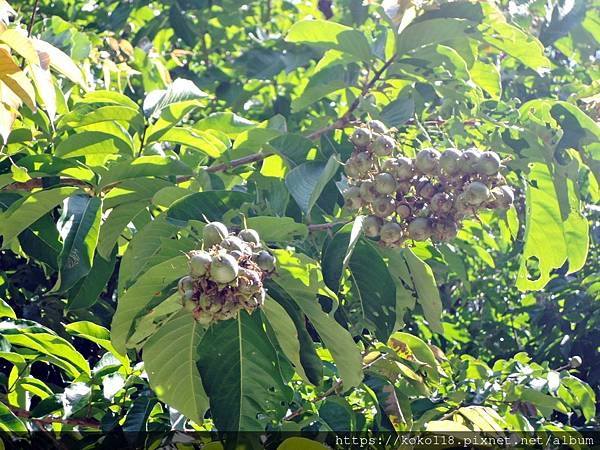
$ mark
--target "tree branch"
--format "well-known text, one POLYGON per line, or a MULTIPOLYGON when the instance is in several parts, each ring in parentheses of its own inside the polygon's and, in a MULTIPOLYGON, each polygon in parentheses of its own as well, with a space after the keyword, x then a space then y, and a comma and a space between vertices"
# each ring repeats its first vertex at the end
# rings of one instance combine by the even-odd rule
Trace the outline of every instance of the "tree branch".
POLYGON ((308 225, 308 230, 311 232, 315 232, 328 230, 338 225, 345 225, 350 222, 332 222, 328 223, 312 224, 308 225))
POLYGON ((63 419, 59 417, 32 418, 30 412, 25 410, 20 409, 11 407, 10 410, 18 417, 34 421, 35 422, 47 425, 55 423, 60 423, 65 425, 86 427, 89 428, 100 428, 101 425, 100 422, 94 419, 81 419, 71 418, 63 419))
POLYGON ((372 88, 376 82, 380 80, 383 74, 393 62, 396 57, 396 53, 387 60, 381 68, 376 71, 370 81, 365 84, 359 96, 357 96, 344 115, 331 125, 318 130, 309 134, 306 138, 313 139, 319 138, 322 134, 331 130, 344 128, 351 120, 352 115, 359 105, 361 100, 372 88))
MULTIPOLYGON (((6 190, 10 191, 15 190, 22 190, 31 191, 31 190, 44 187, 44 178, 40 177, 41 178, 33 178, 27 181, 23 182, 16 182, 6 186, 1 190, 6 190)), ((92 186, 86 182, 81 180, 76 179, 67 177, 61 177, 59 181, 58 185, 76 186, 84 188, 91 188, 92 186)))
POLYGON ((36 18, 36 16, 39 4, 39 0, 35 0, 30 20, 27 31, 28 31, 28 37, 31 37, 32 31, 36 18))

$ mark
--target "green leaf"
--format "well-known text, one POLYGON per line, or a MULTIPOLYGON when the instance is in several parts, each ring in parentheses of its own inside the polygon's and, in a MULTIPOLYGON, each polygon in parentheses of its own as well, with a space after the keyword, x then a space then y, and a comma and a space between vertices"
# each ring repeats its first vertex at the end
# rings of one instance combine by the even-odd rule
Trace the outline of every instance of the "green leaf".
POLYGON ((209 406, 207 396, 204 390, 197 366, 198 354, 198 347, 205 334, 205 329, 198 324, 189 312, 182 310, 165 323, 160 328, 145 344, 143 348, 143 357, 145 368, 148 374, 150 385, 160 399, 176 409, 197 424, 201 424, 205 413, 209 406))
POLYGON ((73 378, 77 377, 83 373, 89 375, 90 371, 88 363, 82 355, 67 341, 49 329, 30 321, 18 320, 5 320, 0 323, 0 335, 4 336, 13 346, 22 347, 33 350, 42 355, 39 359, 47 361, 62 368, 67 374, 73 378))
POLYGON ((200 90, 192 81, 183 79, 177 79, 165 90, 159 90, 149 93, 144 101, 143 107, 144 113, 146 117, 157 117, 163 110, 171 105, 184 102, 192 101, 207 97, 207 94, 200 90))
POLYGON ((72 187, 57 188, 39 191, 29 195, 23 199, 14 203, 2 214, 0 224, 0 235, 4 236, 3 245, 5 248, 12 239, 16 237, 33 223, 57 206, 66 198, 78 191, 80 188, 72 187))
POLYGON ((114 245, 113 252, 106 260, 97 253, 95 254, 92 267, 89 273, 72 288, 69 293, 67 305, 67 310, 85 309, 91 307, 97 302, 100 295, 106 288, 111 278, 114 271, 117 259, 117 247, 114 245))
POLYGON ((562 267, 565 262, 569 262, 568 273, 579 270, 585 262, 589 243, 587 220, 582 216, 573 192, 573 184, 569 179, 568 183, 570 206, 571 210, 567 218, 563 220, 552 176, 545 164, 531 162, 526 194, 527 198, 526 223, 524 239, 524 246, 516 284, 520 290, 538 290, 545 286, 550 279, 553 270, 562 267), (534 273, 530 273, 530 266, 534 262, 537 266, 534 273), (548 242, 552 243, 551 247, 548 242))
POLYGON ((323 275, 325 283, 335 292, 339 292, 341 280, 345 270, 347 267, 355 247, 362 233, 362 229, 364 220, 364 216, 358 216, 353 223, 344 225, 336 233, 325 249, 322 257, 323 275))
MULTIPOLYGON (((325 295, 335 299, 335 294, 327 290, 323 282, 320 268, 314 260, 302 254, 294 254, 285 250, 274 250, 273 253, 278 261, 278 270, 273 282, 295 302, 308 318, 319 334, 324 345, 330 350, 346 389, 359 385, 362 379, 362 367, 360 354, 349 332, 336 322, 333 316, 334 311, 328 314, 323 311, 317 299, 317 295, 325 295)), ((277 292, 269 291, 271 296, 279 301, 277 292)))
POLYGON ((129 125, 134 127, 139 132, 143 127, 143 118, 139 110, 125 106, 115 105, 101 106, 90 104, 80 103, 74 110, 62 116, 58 122, 57 129, 64 129, 65 127, 76 128, 106 122, 117 122, 121 123, 125 126, 129 125))
POLYGON ((158 140, 161 142, 169 142, 184 145, 200 151, 213 158, 219 158, 227 149, 227 145, 209 133, 185 127, 173 127, 164 133, 158 140))
POLYGON ((87 85, 84 79, 82 72, 69 56, 49 43, 39 39, 33 39, 34 46, 38 52, 45 53, 48 57, 51 67, 78 85, 85 90, 87 90, 87 85))
POLYGON ((293 365, 295 370, 306 382, 310 383, 302 365, 300 355, 300 343, 297 331, 294 322, 287 313, 284 307, 268 296, 262 310, 264 315, 271 327, 283 352, 293 365))
POLYGON ((291 217, 279 217, 260 216, 256 217, 250 217, 246 219, 247 228, 255 229, 259 234, 262 240, 266 242, 288 242, 295 239, 303 239, 307 237, 308 233, 308 227, 303 224, 295 222, 291 217))
POLYGON ((58 256, 62 249, 62 245, 59 234, 51 214, 46 214, 39 219, 19 235, 19 242, 22 248, 29 256, 33 257, 46 264, 58 272, 58 256))
POLYGON ((0 297, 0 318, 11 318, 16 319, 16 315, 14 311, 10 305, 4 300, 0 297))
POLYGON ((373 56, 369 42, 366 37, 362 32, 334 22, 321 20, 305 20, 296 23, 291 27, 285 39, 287 42, 308 44, 326 49, 336 49, 342 52, 357 56, 360 60, 369 61, 373 56))
POLYGON ((121 139, 116 135, 105 132, 97 131, 86 131, 88 130, 73 134, 58 144, 54 154, 59 157, 68 158, 76 158, 102 155, 103 156, 114 154, 121 154, 127 156, 133 156, 133 149, 129 143, 121 139))
POLYGON ((537 38, 508 23, 502 11, 494 4, 485 2, 480 4, 485 17, 484 23, 479 27, 483 34, 483 40, 493 46, 513 57, 526 66, 540 72, 550 69, 550 62, 544 54, 544 48, 537 38))
POLYGON ((397 127, 407 122, 415 113, 415 104, 413 96, 408 89, 403 89, 395 100, 386 105, 382 110, 380 118, 384 123, 390 127, 397 127))
POLYGON ((102 210, 102 200, 96 197, 90 197, 83 195, 75 195, 65 200, 61 217, 58 226, 63 242, 63 249, 58 258, 59 270, 59 277, 55 288, 64 291, 70 289, 79 280, 88 274, 92 267, 95 249, 97 244, 102 210))
POLYGON ((74 336, 88 340, 97 344, 112 354, 120 361, 121 361, 124 367, 128 368, 130 367, 129 358, 124 354, 119 354, 113 346, 111 342, 110 331, 107 329, 95 323, 87 321, 78 321, 65 325, 65 331, 74 336))
POLYGON ((150 156, 142 156, 133 160, 117 162, 109 166, 105 173, 102 174, 100 188, 105 188, 110 185, 129 179, 155 176, 153 177, 184 175, 192 175, 192 170, 182 162, 174 158, 155 155, 150 156))
POLYGON ((256 123, 248 120, 231 112, 217 112, 211 114, 207 117, 200 120, 194 126, 195 129, 205 131, 212 130, 216 130, 224 133, 230 137, 234 138, 241 133, 255 127, 256 123))
POLYGON ((113 208, 104 222, 101 226, 99 234, 97 249, 98 254, 107 260, 110 260, 113 249, 125 227, 139 214, 148 206, 145 200, 140 202, 134 202, 124 203, 113 208))
POLYGON ((380 340, 386 340, 393 331, 396 320, 396 295, 394 283, 383 261, 375 249, 364 239, 358 239, 348 265, 351 272, 351 278, 354 288, 352 292, 354 301, 353 306, 359 309, 361 317, 373 329, 380 340))
POLYGON ((441 334, 444 332, 441 324, 442 304, 434 275, 431 267, 414 254, 412 250, 408 248, 403 250, 403 255, 407 263, 414 285, 417 295, 417 302, 421 305, 425 317, 432 331, 441 334))
POLYGON ((469 28, 473 27, 474 23, 467 20, 455 18, 437 18, 426 20, 412 24, 404 29, 398 37, 397 47, 399 56, 403 56, 409 52, 429 45, 437 44, 463 37, 469 28))
POLYGON ((472 80, 491 96, 490 97, 494 100, 500 100, 502 90, 501 75, 496 65, 491 63, 485 63, 477 59, 469 70, 472 80))
POLYGON ((358 78, 358 67, 353 65, 348 67, 340 66, 336 66, 322 70, 311 77, 300 95, 292 101, 292 108, 293 112, 298 112, 309 106, 313 103, 339 90, 355 86, 358 78))
POLYGON ((252 201, 252 197, 248 194, 234 191, 208 191, 191 194, 173 203, 167 212, 168 218, 183 224, 190 220, 194 220, 205 221, 205 217, 208 221, 222 220, 224 214, 232 210, 239 209, 243 203, 252 201))
POLYGON ((320 419, 324 421, 331 430, 335 430, 337 432, 350 431, 354 431, 354 413, 348 401, 343 397, 327 397, 319 407, 318 412, 320 419))
POLYGON ((155 265, 138 278, 136 282, 120 296, 115 314, 112 321, 111 330, 112 334, 111 339, 116 350, 124 354, 127 351, 126 344, 127 339, 132 332, 131 328, 137 315, 141 312, 152 302, 155 297, 160 298, 164 289, 172 283, 187 274, 189 271, 187 259, 184 255, 180 255, 159 264, 155 265))
POLYGON ((430 378, 435 381, 439 379, 437 368, 438 365, 435 356, 431 349, 424 341, 417 337, 408 333, 400 332, 395 332, 388 340, 388 346, 394 350, 401 358, 418 362, 425 365, 424 368, 430 378))
POLYGON ((305 214, 309 214, 315 204, 322 193, 326 186, 336 173, 339 167, 339 163, 336 156, 332 155, 326 163, 316 162, 307 162, 298 166, 288 173, 285 180, 285 183, 290 193, 305 214))
POLYGON ((291 399, 291 390, 282 378, 276 352, 263 329, 260 314, 248 315, 245 311, 241 311, 236 319, 218 322, 211 326, 210 331, 206 333, 198 348, 199 353, 198 368, 202 377, 203 384, 209 396, 212 415, 218 429, 224 431, 262 431, 271 420, 280 418, 285 412, 291 399))
POLYGON ((19 419, 4 403, 0 402, 0 430, 11 433, 28 433, 28 430, 24 422, 19 419))

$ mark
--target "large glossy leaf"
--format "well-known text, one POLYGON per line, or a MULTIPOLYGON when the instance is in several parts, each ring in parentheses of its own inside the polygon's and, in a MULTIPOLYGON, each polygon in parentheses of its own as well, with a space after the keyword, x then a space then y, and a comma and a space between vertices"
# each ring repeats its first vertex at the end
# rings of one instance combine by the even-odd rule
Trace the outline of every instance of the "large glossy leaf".
POLYGON ((34 46, 38 52, 46 54, 49 59, 50 66, 55 70, 63 75, 84 89, 88 89, 82 73, 80 69, 67 54, 58 49, 47 42, 38 39, 34 39, 34 46))
POLYGON ((89 365, 85 359, 71 344, 61 337, 57 335, 51 330, 33 322, 21 320, 5 320, 0 323, 0 334, 10 342, 13 346, 26 348, 34 351, 40 354, 39 359, 47 361, 63 369, 70 377, 75 378, 82 374, 90 374, 89 365))
POLYGON ((162 142, 169 142, 186 146, 200 151, 213 158, 218 158, 221 154, 227 150, 227 145, 209 133, 186 127, 173 127, 160 136, 159 141, 162 142))
POLYGON ((101 155, 120 154, 127 156, 133 156, 133 150, 130 144, 118 138, 119 137, 109 133, 100 131, 84 131, 73 134, 59 143, 54 154, 59 157, 68 158, 85 157, 101 155))
POLYGON ((270 420, 280 417, 287 409, 292 393, 282 377, 276 353, 263 328, 260 314, 249 315, 242 310, 237 318, 216 323, 207 331, 198 348, 199 354, 198 366, 204 387, 209 395, 211 410, 215 424, 220 431, 263 431, 270 420))
POLYGON ((39 57, 31 41, 23 31, 16 29, 8 29, 0 32, 0 42, 1 42, 7 45, 14 51, 18 53, 30 63, 39 65, 40 61, 39 57))
POLYGON ((292 107, 295 112, 300 111, 320 99, 341 89, 345 89, 356 84, 358 77, 358 70, 357 66, 343 67, 345 66, 335 66, 323 70, 312 76, 309 80, 300 96, 294 99, 292 103, 292 107))
POLYGON ((368 40, 362 32, 340 24, 329 21, 319 20, 307 20, 295 23, 289 31, 286 37, 286 41, 290 42, 307 44, 326 49, 336 49, 340 51, 354 55, 364 61, 370 60, 373 55, 368 40))
POLYGON ((233 191, 208 191, 188 195, 172 204, 167 213, 169 219, 179 222, 184 223, 190 220, 209 221, 222 220, 224 214, 231 210, 239 209, 244 202, 248 202, 253 199, 249 194, 233 191))
POLYGON ((322 264, 324 280, 328 287, 335 292, 339 292, 341 281, 344 271, 347 267, 355 246, 361 236, 364 219, 364 216, 358 216, 353 223, 345 225, 338 230, 323 252, 322 264))
POLYGON ((199 130, 216 130, 227 134, 229 137, 234 138, 239 134, 255 127, 256 123, 248 120, 231 112, 218 112, 209 115, 208 117, 202 119, 195 124, 194 127, 199 130))
POLYGON ((69 292, 67 307, 68 310, 82 309, 89 308, 97 302, 102 292, 106 289, 109 282, 114 271, 117 260, 117 248, 115 245, 112 252, 106 260, 97 253, 95 254, 92 267, 88 274, 75 285, 69 292))
POLYGON ((286 177, 285 182, 291 195, 292 195, 301 209, 308 214, 319 198, 328 183, 338 170, 339 163, 333 154, 326 163, 318 162, 308 162, 304 163, 290 171, 286 177))
MULTIPOLYGON (((24 103, 33 111, 36 111, 35 92, 33 85, 29 79, 13 59, 12 56, 6 48, 0 46, 0 81, 9 89, 24 103)), ((4 97, 0 97, 3 101, 7 101, 4 97)))
POLYGON ((3 244, 5 246, 14 238, 44 215, 57 206, 66 198, 78 191, 80 189, 73 187, 63 187, 52 189, 44 190, 33 193, 23 199, 14 203, 2 214, 0 224, 0 235, 4 237, 3 244))
POLYGON ((463 37, 468 29, 474 26, 473 22, 464 19, 452 18, 436 18, 434 19, 426 20, 412 24, 403 30, 398 37, 398 55, 403 56, 409 52, 420 48, 426 46, 440 43, 463 37))
POLYGON ((126 355, 118 353, 110 341, 110 331, 107 329, 95 323, 87 321, 78 321, 65 325, 65 330, 73 336, 88 340, 95 343, 106 350, 110 352, 118 359, 122 362, 125 367, 129 368, 130 364, 129 359, 126 355))
POLYGON ((165 323, 161 327, 146 343, 143 348, 143 359, 150 383, 159 398, 198 424, 202 422, 204 414, 209 405, 207 396, 204 390, 197 366, 199 344, 205 334, 205 330, 193 317, 189 312, 182 310, 165 323))
POLYGON ((208 95, 202 91, 191 81, 183 79, 177 79, 166 90, 152 91, 145 99, 143 107, 144 113, 147 117, 155 117, 160 114, 162 110, 174 104, 184 102, 191 101, 203 98, 208 95))
POLYGON ((517 287, 522 290, 535 290, 540 289, 546 285, 550 279, 552 271, 561 267, 568 261, 568 271, 573 272, 581 268, 585 262, 589 242, 587 221, 581 214, 576 196, 574 194, 572 181, 568 182, 570 205, 570 212, 566 220, 562 218, 559 202, 551 174, 545 164, 533 162, 528 176, 527 193, 526 227, 524 238, 524 246, 517 278, 517 287))
POLYGON ((141 312, 155 299, 164 298, 163 290, 171 285, 177 280, 189 272, 187 259, 184 255, 180 255, 154 266, 138 278, 136 282, 119 297, 116 311, 112 321, 111 330, 111 340, 116 350, 122 353, 127 353, 126 342, 132 331, 131 328, 137 315, 141 312))
POLYGON ((102 208, 102 200, 96 197, 90 197, 83 195, 75 195, 65 200, 61 217, 58 226, 63 242, 63 248, 58 258, 59 270, 59 277, 56 288, 62 291, 68 290, 79 280, 90 272, 98 239, 102 208))
POLYGON ((28 431, 26 426, 5 404, 0 402, 0 430, 10 433, 27 433, 28 431))
POLYGON ((142 156, 133 160, 118 162, 110 166, 108 170, 103 174, 100 186, 104 188, 109 185, 129 179, 155 176, 153 177, 184 175, 192 175, 192 170, 182 162, 173 158, 153 155, 151 156, 142 156))
POLYGON ((441 324, 442 304, 441 300, 433 272, 430 266, 415 255, 411 249, 407 248, 403 252, 417 295, 417 300, 420 305, 432 331, 439 333, 443 333, 443 329, 441 324))
POLYGON ((255 229, 259 234, 262 240, 266 242, 288 242, 294 239, 300 239, 305 238, 308 234, 308 227, 303 224, 295 222, 292 218, 286 217, 277 217, 259 216, 257 217, 251 217, 246 220, 248 228, 255 229))
POLYGON ((147 202, 143 201, 139 202, 130 202, 119 205, 112 209, 104 222, 101 226, 98 240, 97 251, 100 256, 107 260, 110 259, 111 253, 117 242, 119 237, 127 225, 142 211, 147 207, 147 202))
MULTIPOLYGON (((308 318, 319 334, 324 345, 330 350, 346 389, 359 384, 362 379, 362 367, 360 354, 349 332, 336 322, 332 313, 325 313, 317 299, 317 295, 324 295, 332 298, 336 296, 325 287, 319 266, 313 259, 301 254, 294 254, 286 250, 275 250, 274 253, 278 261, 278 271, 273 280, 298 306, 308 318)), ((273 291, 269 293, 277 300, 277 292, 273 291)))

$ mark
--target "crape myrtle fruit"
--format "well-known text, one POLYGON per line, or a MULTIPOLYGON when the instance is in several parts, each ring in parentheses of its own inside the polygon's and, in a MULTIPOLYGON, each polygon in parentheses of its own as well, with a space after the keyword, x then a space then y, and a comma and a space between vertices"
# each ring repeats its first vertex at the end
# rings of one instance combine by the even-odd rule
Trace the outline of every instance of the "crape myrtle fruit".
POLYGON ((349 183, 343 194, 346 207, 366 216, 363 227, 366 237, 378 240, 382 246, 396 247, 430 239, 435 242, 444 242, 455 238, 464 219, 477 216, 478 211, 485 209, 509 209, 514 200, 514 193, 501 174, 502 162, 498 154, 492 151, 481 151, 475 148, 461 150, 453 148, 442 149, 426 148, 419 150, 413 159, 399 153, 399 146, 385 125, 376 119, 353 129, 350 139, 354 146, 354 151, 343 167, 349 183))
POLYGON ((203 229, 203 249, 187 252, 189 273, 178 281, 178 290, 183 308, 191 313, 198 322, 205 326, 220 320, 227 320, 236 316, 239 311, 243 309, 250 313, 263 305, 266 293, 263 284, 264 279, 276 270, 276 258, 262 246, 259 234, 255 230, 245 229, 236 234, 227 229, 225 225, 219 222, 211 222, 203 229))

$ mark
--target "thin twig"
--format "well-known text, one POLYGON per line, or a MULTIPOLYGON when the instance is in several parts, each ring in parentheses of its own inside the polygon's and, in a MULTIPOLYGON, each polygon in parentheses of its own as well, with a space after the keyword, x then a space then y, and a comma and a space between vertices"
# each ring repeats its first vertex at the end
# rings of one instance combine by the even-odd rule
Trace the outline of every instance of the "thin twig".
POLYGON ((32 13, 28 27, 28 37, 31 37, 32 31, 36 18, 36 16, 39 4, 39 0, 35 0, 33 9, 32 13))
MULTIPOLYGON (((8 185, 2 188, 2 190, 12 191, 13 190, 20 190, 31 191, 31 190, 44 187, 44 178, 33 178, 27 181, 23 182, 16 182, 8 185)), ((84 181, 77 179, 66 177, 61 177, 59 180, 58 185, 75 186, 86 188, 90 188, 93 186, 88 183, 84 181)), ((47 187, 53 187, 57 185, 55 185, 47 187)))
POLYGON ((308 228, 310 232, 314 232, 328 230, 338 225, 345 225, 350 222, 332 222, 328 223, 312 224, 308 225, 308 228))

